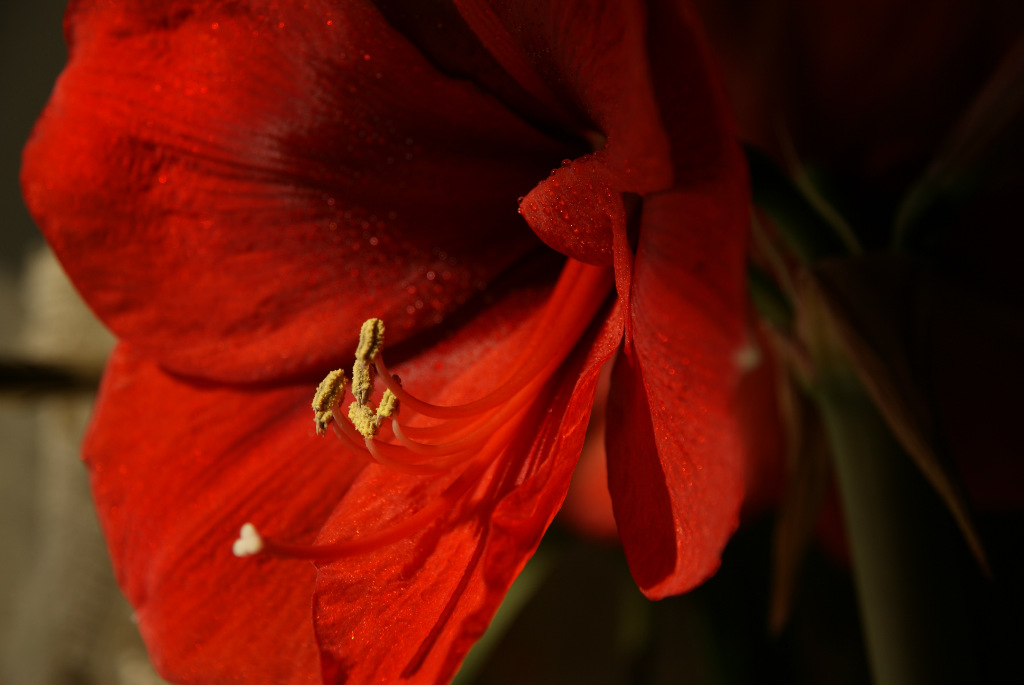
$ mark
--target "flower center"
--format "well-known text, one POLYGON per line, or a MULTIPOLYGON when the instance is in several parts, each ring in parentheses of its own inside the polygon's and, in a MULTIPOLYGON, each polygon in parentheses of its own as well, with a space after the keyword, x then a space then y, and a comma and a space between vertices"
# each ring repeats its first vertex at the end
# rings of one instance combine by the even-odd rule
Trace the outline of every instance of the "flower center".
POLYGON ((328 562, 356 553, 394 543, 427 526, 450 508, 453 501, 469 493, 489 466, 505 454, 518 431, 529 429, 524 423, 541 390, 576 345, 610 292, 613 280, 610 268, 591 266, 569 258, 545 306, 520 349, 488 393, 466 404, 443 406, 424 401, 403 387, 399 377, 390 373, 383 356, 385 326, 380 319, 369 319, 362 327, 351 378, 352 401, 345 414, 340 407, 348 380, 342 370, 331 371, 318 387, 312 403, 317 434, 324 434, 329 426, 347 449, 388 469, 411 475, 427 476, 460 471, 444 491, 427 506, 382 530, 327 545, 298 545, 262 537, 251 523, 246 523, 232 549, 237 556, 257 554, 328 562), (370 403, 377 380, 386 387, 376 408, 370 403))

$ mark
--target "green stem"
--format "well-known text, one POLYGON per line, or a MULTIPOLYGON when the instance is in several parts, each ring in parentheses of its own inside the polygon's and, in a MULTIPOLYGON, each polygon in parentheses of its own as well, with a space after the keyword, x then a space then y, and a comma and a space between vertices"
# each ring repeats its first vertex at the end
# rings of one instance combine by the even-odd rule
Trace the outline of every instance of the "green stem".
POLYGON ((957 571, 962 554, 954 526, 935 495, 898 444, 868 395, 851 373, 826 374, 815 389, 832 449, 848 534, 869 659, 876 683, 968 683, 977 681, 969 628, 964 618, 964 603, 957 571))

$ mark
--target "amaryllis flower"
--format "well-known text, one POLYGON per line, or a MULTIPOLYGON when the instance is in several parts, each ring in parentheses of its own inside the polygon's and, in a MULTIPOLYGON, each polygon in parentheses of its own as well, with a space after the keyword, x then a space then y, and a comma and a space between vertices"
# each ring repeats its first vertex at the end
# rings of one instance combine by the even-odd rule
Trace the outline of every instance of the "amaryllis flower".
POLYGON ((737 518, 744 480, 731 402, 744 335, 744 243, 748 214, 744 171, 703 44, 686 4, 669 2, 487 2, 426 3, 76 0, 66 16, 70 61, 24 155, 23 188, 29 207, 85 299, 121 340, 109 364, 84 450, 114 564, 157 667, 170 680, 189 682, 432 682, 450 679, 562 503, 582 442, 600 368, 613 362, 607 429, 609 483, 624 550, 639 588, 653 599, 687 590, 712 574, 737 518), (355 435, 346 415, 351 398, 333 400, 339 438, 318 436, 309 406, 314 387, 329 370, 350 366, 364 320, 383 321, 383 348, 362 360, 387 372, 354 411, 375 411, 386 380, 401 402, 372 438, 355 435), (247 521, 262 534, 264 555, 233 557, 232 542, 247 521))

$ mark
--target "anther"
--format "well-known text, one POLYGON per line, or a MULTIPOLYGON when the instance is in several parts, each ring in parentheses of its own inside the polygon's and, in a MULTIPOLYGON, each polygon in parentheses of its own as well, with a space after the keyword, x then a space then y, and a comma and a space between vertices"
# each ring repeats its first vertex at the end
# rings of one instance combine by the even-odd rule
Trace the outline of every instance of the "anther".
POLYGON ((355 428, 364 438, 372 439, 376 434, 380 425, 376 412, 367 405, 356 402, 352 402, 349 407, 348 417, 355 428))
POLYGON ((363 323, 356 352, 356 358, 353 368, 352 391, 358 403, 362 405, 366 404, 373 390, 373 361, 383 346, 385 326, 380 319, 372 318, 363 323))
POLYGON ((234 555, 238 557, 244 557, 258 554, 263 551, 263 540, 252 523, 246 523, 241 527, 239 538, 234 542, 232 547, 234 555))
POLYGON ((386 389, 375 413, 368 405, 352 402, 349 407, 349 419, 358 432, 365 438, 370 439, 375 437, 384 419, 389 418, 398 413, 399 401, 391 390, 386 389))
POLYGON ((357 359, 368 361, 373 361, 383 346, 385 329, 383 321, 377 318, 371 318, 364 322, 361 327, 358 345, 355 353, 357 359))
POLYGON ((314 418, 317 434, 324 435, 327 428, 333 421, 332 409, 343 391, 346 380, 343 370, 339 369, 329 373, 319 385, 312 402, 312 407, 315 414, 314 418))
MULTIPOLYGON (((376 420, 379 426, 383 419, 392 417, 398 411, 399 402, 394 393, 390 389, 386 389, 376 411, 376 420)), ((394 377, 397 382, 397 375, 394 377)))

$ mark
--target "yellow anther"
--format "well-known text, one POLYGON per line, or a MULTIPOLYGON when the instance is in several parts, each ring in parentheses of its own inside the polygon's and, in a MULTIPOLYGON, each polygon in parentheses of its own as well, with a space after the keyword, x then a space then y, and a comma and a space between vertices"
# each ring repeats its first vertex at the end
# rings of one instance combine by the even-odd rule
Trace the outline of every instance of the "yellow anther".
POLYGON ((365 361, 372 362, 383 346, 385 328, 381 319, 373 318, 364 322, 361 328, 358 346, 356 352, 356 359, 365 361))
POLYGON ((390 389, 386 389, 377 409, 375 418, 378 426, 384 418, 392 417, 397 412, 399 404, 398 399, 390 389))
POLYGON ((365 405, 373 391, 373 366, 365 361, 357 359, 353 365, 352 392, 356 399, 359 403, 365 405))
POLYGON ((349 407, 348 418, 356 429, 363 437, 372 439, 376 434, 380 424, 376 417, 376 413, 367 405, 356 402, 352 402, 349 407))
POLYGON ((342 368, 329 373, 318 386, 312 402, 312 407, 315 414, 314 418, 317 434, 321 435, 325 434, 326 429, 333 421, 332 409, 343 392, 346 379, 342 368))
POLYGON ((382 348, 384 339, 384 323, 379 319, 374 318, 368 320, 362 325, 353 368, 352 388, 353 394, 360 404, 365 405, 373 391, 373 360, 382 348))

